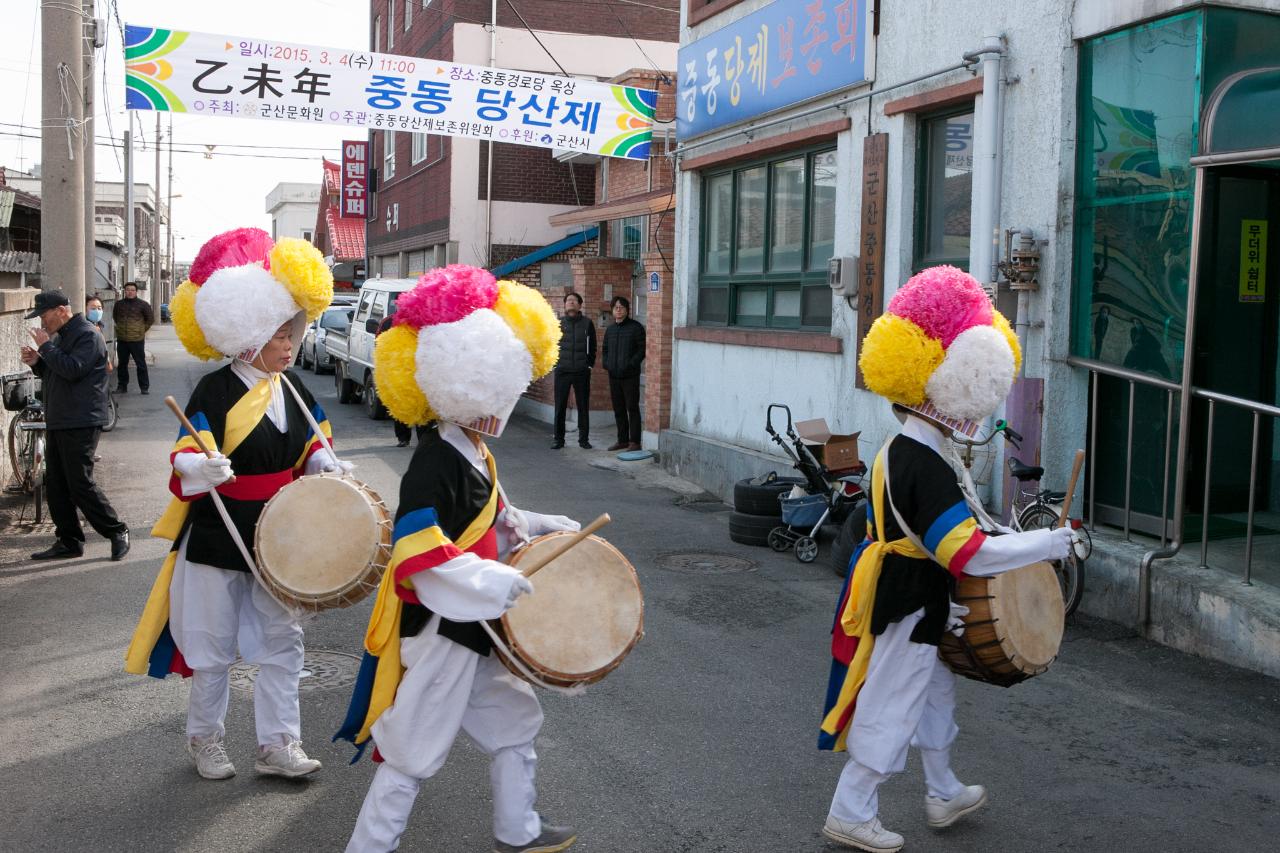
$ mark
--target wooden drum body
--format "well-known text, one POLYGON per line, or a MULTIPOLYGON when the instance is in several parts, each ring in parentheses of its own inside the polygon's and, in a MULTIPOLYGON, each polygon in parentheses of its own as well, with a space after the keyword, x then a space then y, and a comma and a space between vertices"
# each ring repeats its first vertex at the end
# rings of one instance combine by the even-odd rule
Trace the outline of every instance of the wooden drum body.
POLYGON ((939 646, 939 656, 956 674, 982 682, 1008 687, 1044 672, 1056 657, 1063 637, 1065 616, 1061 588, 1051 564, 1038 562, 1031 565, 990 577, 964 577, 958 582, 955 601, 969 607, 970 613, 964 617, 965 629, 961 638, 945 632, 939 646))
MULTIPOLYGON (((532 580, 536 591, 524 596, 493 625, 527 669, 549 684, 565 687, 597 682, 617 667, 643 635, 643 600, 635 569, 616 548, 601 538, 590 536, 538 571, 532 580)), ((558 550, 574 534, 559 532, 535 538, 529 545, 516 552, 509 561, 514 568, 558 550)), ((524 676, 504 657, 504 663, 516 674, 524 676)))
POLYGON ((266 503, 257 525, 254 544, 262 581, 279 601, 312 611, 349 607, 375 592, 391 555, 393 525, 386 506, 372 489, 348 475, 319 474, 304 476, 281 489, 266 503))

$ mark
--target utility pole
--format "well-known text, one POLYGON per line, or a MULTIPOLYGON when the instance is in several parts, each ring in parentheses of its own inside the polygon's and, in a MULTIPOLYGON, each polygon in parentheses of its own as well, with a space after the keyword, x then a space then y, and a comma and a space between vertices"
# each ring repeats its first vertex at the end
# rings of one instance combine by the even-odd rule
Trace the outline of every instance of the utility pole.
POLYGON ((130 127, 124 131, 124 209, 125 231, 125 258, 122 285, 135 280, 135 254, 134 187, 132 112, 125 112, 130 127))
POLYGON ((154 302, 160 287, 160 272, 161 268, 160 245, 161 198, 160 193, 161 169, 161 119, 160 112, 156 111, 155 152, 155 185, 153 189, 153 209, 154 215, 151 244, 152 248, 152 280, 148 296, 154 302))
POLYGON ((172 224, 173 172, 173 130, 172 113, 169 119, 167 196, 166 198, 167 236, 166 244, 169 275, 168 282, 164 289, 164 298, 161 302, 171 302, 173 294, 178 284, 175 277, 175 266, 173 249, 174 239, 172 224))
POLYGON ((83 65, 83 16, 80 4, 71 5, 64 0, 41 0, 42 95, 41 168, 41 241, 42 289, 64 289, 74 310, 82 310, 85 299, 85 254, 84 173, 81 161, 84 147, 82 71, 83 65))
MULTIPOLYGON (((83 113, 83 141, 82 152, 85 237, 85 284, 86 296, 96 291, 95 213, 96 209, 95 146, 95 101, 94 94, 95 49, 98 35, 94 15, 94 0, 83 0, 82 5, 84 12, 81 30, 83 113)), ((83 300, 78 304, 73 302, 73 310, 83 306, 83 300)))

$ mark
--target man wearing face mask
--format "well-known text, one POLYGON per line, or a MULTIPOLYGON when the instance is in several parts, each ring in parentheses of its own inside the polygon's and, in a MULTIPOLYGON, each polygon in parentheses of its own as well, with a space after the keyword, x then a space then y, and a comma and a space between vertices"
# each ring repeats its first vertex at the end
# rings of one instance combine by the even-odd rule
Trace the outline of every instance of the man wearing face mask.
POLYGON ((94 456, 102 426, 107 423, 107 356, 102 334, 81 314, 72 312, 67 295, 60 291, 44 291, 36 296, 34 309, 26 315, 27 319, 40 318, 41 328, 29 330, 35 347, 22 347, 21 359, 42 380, 47 436, 45 485, 50 514, 55 526, 56 541, 46 550, 32 554, 32 559, 43 560, 80 557, 84 552, 85 536, 76 511, 81 512, 96 532, 111 541, 111 560, 121 560, 130 548, 128 527, 121 521, 93 477, 94 456))

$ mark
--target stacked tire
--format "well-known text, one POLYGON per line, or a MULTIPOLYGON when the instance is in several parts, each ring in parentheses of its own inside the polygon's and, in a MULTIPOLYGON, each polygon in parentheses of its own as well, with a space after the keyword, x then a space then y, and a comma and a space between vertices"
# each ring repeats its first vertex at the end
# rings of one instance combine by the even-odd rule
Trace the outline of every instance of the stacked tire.
POLYGON ((796 477, 779 477, 774 472, 761 478, 749 478, 736 482, 734 492, 734 510, 729 520, 730 539, 737 543, 754 546, 767 546, 770 531, 782 524, 780 498, 788 494, 797 485, 804 486, 804 479, 796 477))

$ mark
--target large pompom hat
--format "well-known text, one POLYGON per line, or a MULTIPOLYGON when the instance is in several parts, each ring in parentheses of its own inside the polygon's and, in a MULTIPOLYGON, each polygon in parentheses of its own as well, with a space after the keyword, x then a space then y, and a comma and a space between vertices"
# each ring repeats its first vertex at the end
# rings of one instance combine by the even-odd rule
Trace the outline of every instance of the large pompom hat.
POLYGON ((177 334, 184 347, 195 357, 210 360, 233 356, 251 361, 281 326, 292 321, 295 346, 300 340, 306 323, 318 317, 332 301, 333 277, 320 252, 306 240, 286 237, 274 242, 266 232, 257 228, 240 228, 217 235, 201 246, 187 279, 176 290, 169 306, 177 334))
POLYGON ((1022 362, 1019 342, 1006 318, 996 310, 976 278, 953 266, 936 266, 914 275, 891 299, 886 312, 876 320, 861 345, 859 364, 868 388, 899 406, 914 411, 943 426, 973 437, 981 421, 996 412, 1008 394, 1022 362))
POLYGON ((522 393, 532 381, 546 375, 556 363, 561 332, 559 322, 547 301, 536 289, 511 281, 497 281, 487 270, 456 264, 428 272, 397 300, 393 326, 377 337, 374 350, 375 380, 379 396, 396 421, 417 426, 440 419, 492 436, 500 435, 522 393))

